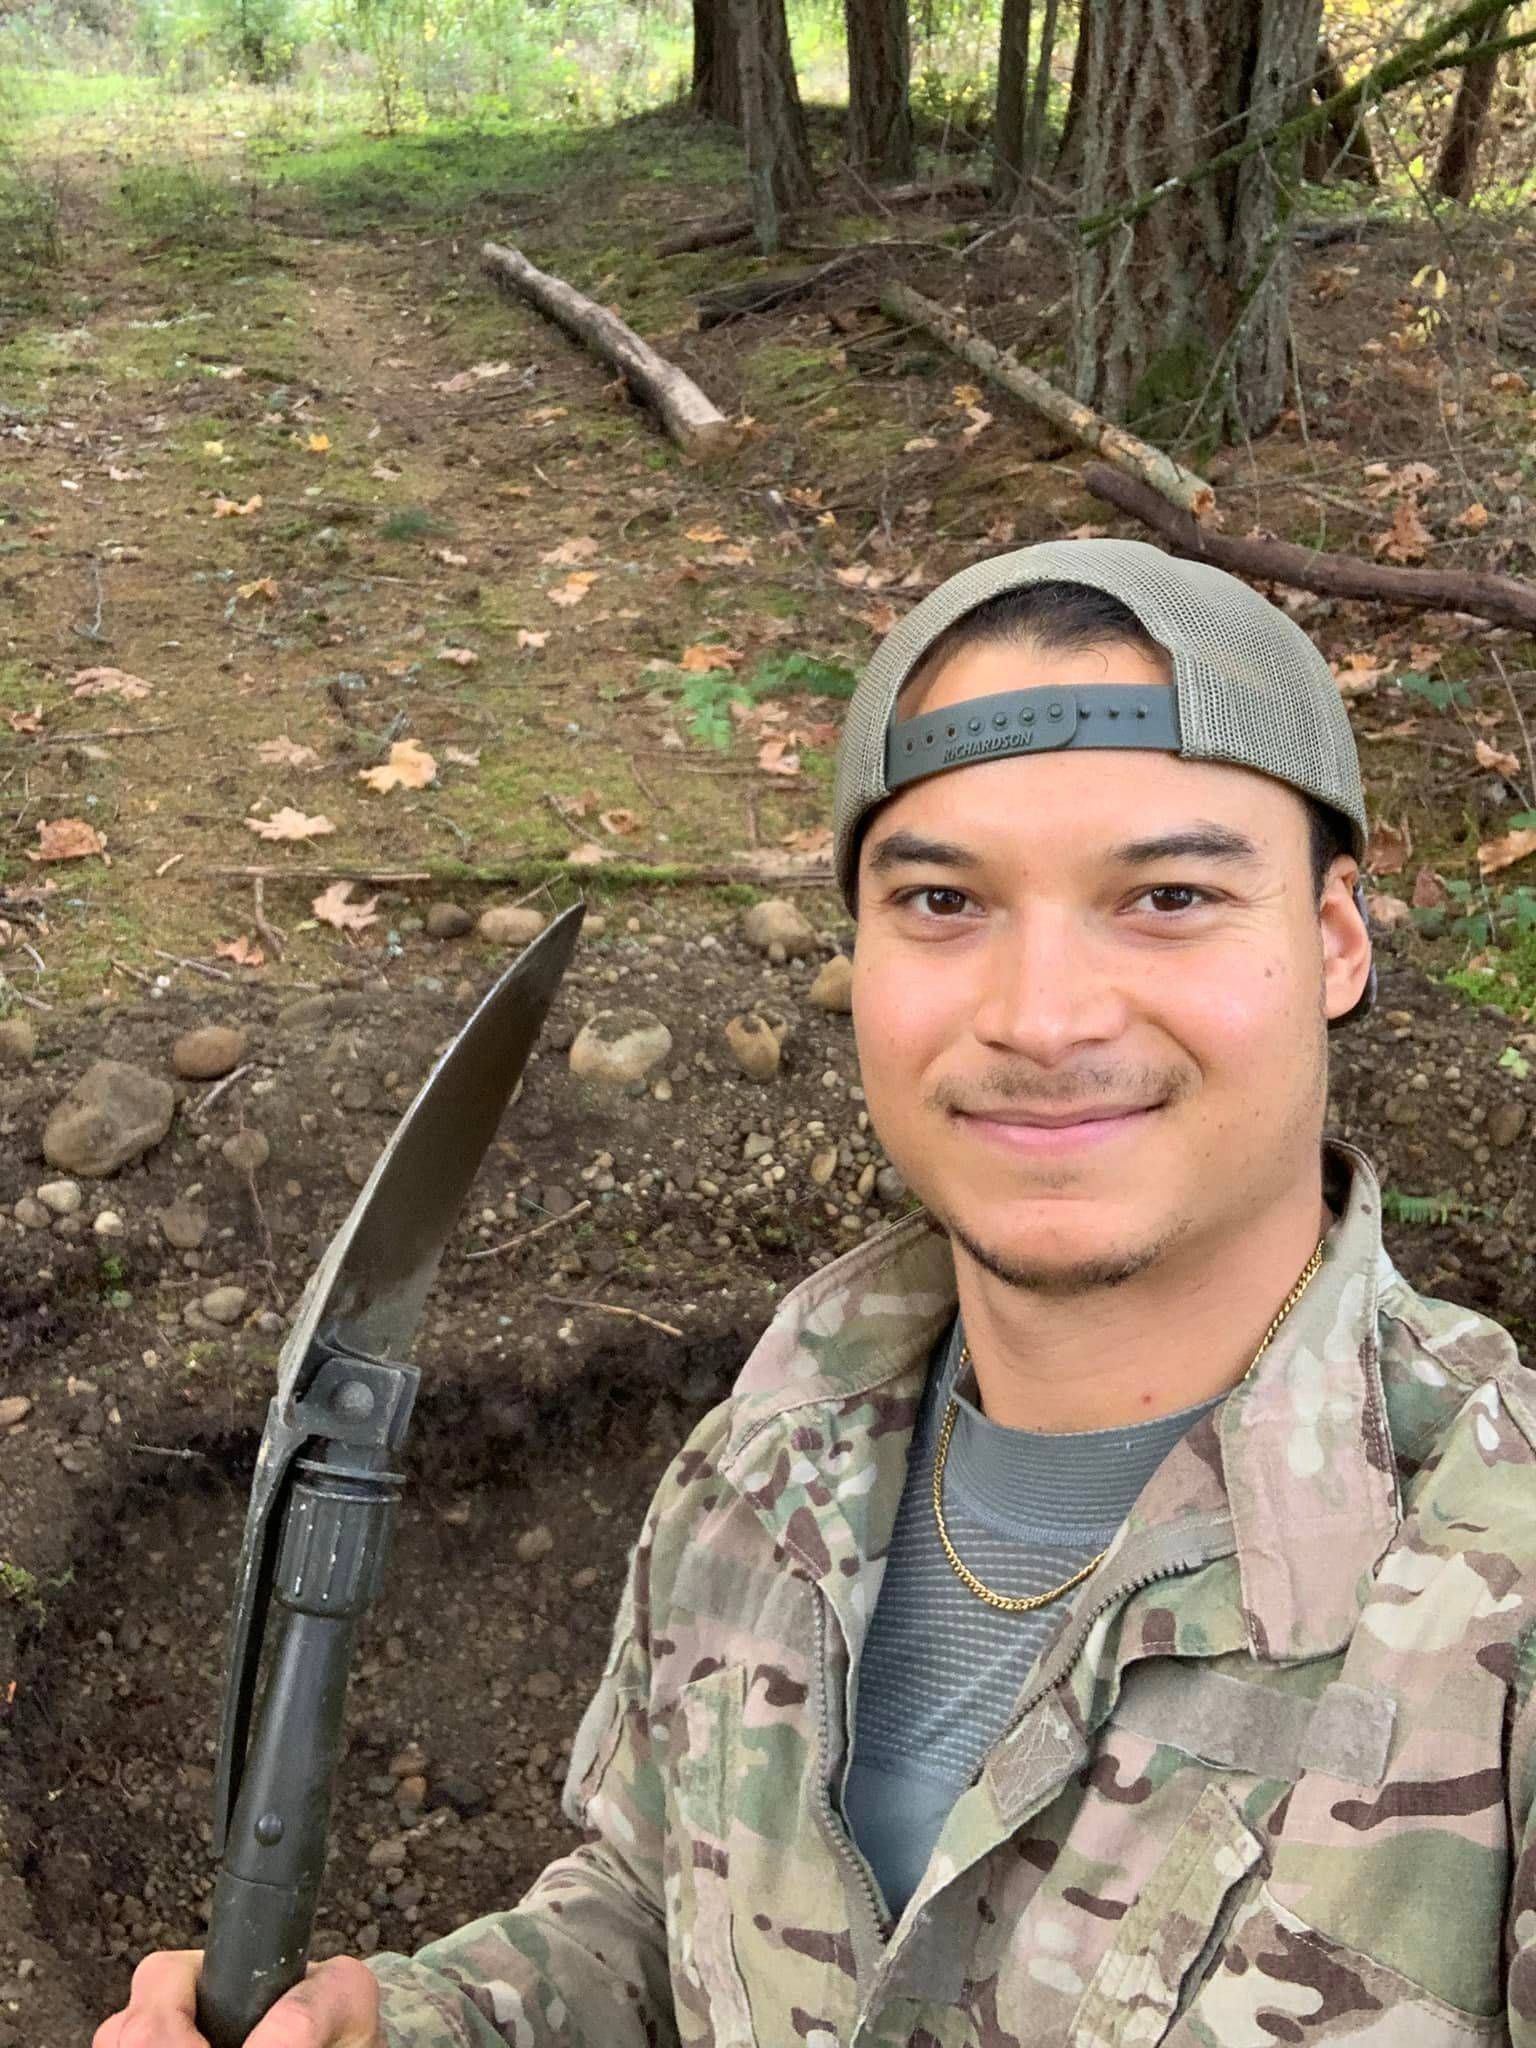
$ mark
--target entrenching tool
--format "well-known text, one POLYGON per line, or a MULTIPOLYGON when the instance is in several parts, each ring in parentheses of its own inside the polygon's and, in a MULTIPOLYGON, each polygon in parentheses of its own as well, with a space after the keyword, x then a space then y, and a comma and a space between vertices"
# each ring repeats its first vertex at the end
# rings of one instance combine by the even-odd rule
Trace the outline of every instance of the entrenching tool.
POLYGON ((444 1245, 568 966, 585 911, 579 902, 559 914, 485 997, 421 1087, 312 1277, 279 1359, 279 1384, 261 1441, 245 1525, 228 1647, 221 1739, 214 1794, 214 1852, 220 1859, 198 1999, 198 2026, 215 2048, 239 2048, 273 2003, 304 1976, 323 1861, 351 1655, 359 1623, 379 1590, 404 1478, 397 1469, 420 1377, 408 1355, 444 1245), (257 1680, 270 1620, 275 1638, 258 1710, 257 1680))

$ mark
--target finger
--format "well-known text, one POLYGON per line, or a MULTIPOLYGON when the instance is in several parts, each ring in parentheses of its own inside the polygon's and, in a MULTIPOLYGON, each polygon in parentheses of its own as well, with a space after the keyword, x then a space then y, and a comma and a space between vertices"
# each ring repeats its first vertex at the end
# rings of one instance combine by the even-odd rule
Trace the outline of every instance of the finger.
POLYGON ((194 2024, 196 1984, 202 1955, 196 1951, 161 1952, 144 1959, 134 1972, 128 2006, 105 2021, 93 2037, 92 2048, 206 2048, 194 2024))
POLYGON ((245 2048, 383 2048, 378 2026, 379 1998, 378 1982, 364 1964, 352 1958, 339 1958, 313 1967, 306 1980, 279 2000, 249 2037, 245 2048))

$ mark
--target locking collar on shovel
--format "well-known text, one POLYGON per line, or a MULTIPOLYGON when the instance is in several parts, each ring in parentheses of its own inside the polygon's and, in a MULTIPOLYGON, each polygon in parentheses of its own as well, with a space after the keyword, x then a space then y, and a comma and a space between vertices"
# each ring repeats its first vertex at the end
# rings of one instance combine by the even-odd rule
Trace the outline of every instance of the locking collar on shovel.
POLYGON ((198 1999, 198 2027, 214 2048, 239 2048, 274 2002, 304 1976, 324 1856, 350 1663, 358 1625, 379 1590, 403 1481, 398 1469, 420 1374, 406 1361, 443 1248, 569 963, 585 912, 577 902, 529 945, 465 1024, 405 1114, 310 1281, 279 1360, 279 1385, 261 1441, 245 1526, 230 1633, 214 1811, 214 1849, 220 1860, 198 1999), (255 1692, 270 1622, 274 1639, 259 1710, 255 1692))

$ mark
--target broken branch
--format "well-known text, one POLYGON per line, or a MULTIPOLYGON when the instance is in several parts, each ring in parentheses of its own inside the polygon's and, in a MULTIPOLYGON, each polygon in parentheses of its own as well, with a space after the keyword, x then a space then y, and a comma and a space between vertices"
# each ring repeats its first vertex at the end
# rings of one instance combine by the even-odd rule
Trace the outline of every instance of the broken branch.
POLYGON ((514 290, 622 375, 631 390, 657 414, 669 435, 689 454, 702 456, 736 446, 736 429, 684 371, 663 357, 615 315, 558 278, 537 268, 518 250, 487 241, 482 248, 483 265, 499 282, 514 290))
POLYGON ((1214 507, 1215 497, 1211 485, 1166 454, 1099 415, 981 336, 946 309, 906 285, 893 281, 881 293, 881 307, 889 317, 926 331, 984 375, 1065 430, 1070 435, 1140 481, 1166 501, 1197 517, 1206 517, 1214 507))
POLYGON ((1322 594, 1420 608, 1464 612, 1501 624, 1536 631, 1536 587, 1498 574, 1388 567, 1273 539, 1234 538, 1212 533, 1140 481, 1103 464, 1089 463, 1082 474, 1088 491, 1154 529, 1178 556, 1204 561, 1254 580, 1276 582, 1322 594))

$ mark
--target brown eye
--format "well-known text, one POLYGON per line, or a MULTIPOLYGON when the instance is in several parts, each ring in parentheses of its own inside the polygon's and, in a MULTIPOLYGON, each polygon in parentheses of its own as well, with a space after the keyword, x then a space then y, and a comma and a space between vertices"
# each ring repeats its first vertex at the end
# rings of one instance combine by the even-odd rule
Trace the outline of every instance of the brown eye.
POLYGON ((931 887, 913 892, 914 900, 926 899, 926 906, 932 915, 942 918, 954 915, 962 911, 968 899, 963 892, 951 888, 931 887))

